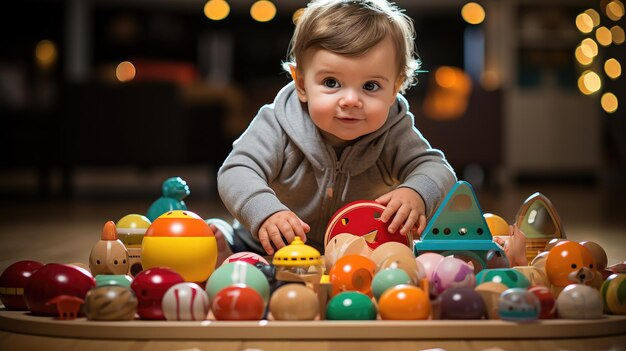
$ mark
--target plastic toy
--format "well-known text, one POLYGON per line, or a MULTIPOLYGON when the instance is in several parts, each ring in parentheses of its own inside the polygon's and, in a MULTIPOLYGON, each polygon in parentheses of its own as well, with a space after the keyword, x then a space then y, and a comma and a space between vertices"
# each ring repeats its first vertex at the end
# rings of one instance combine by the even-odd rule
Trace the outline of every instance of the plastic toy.
POLYGON ((380 315, 383 320, 426 320, 430 315, 431 306, 427 292, 415 286, 406 284, 401 285, 397 285, 386 290, 380 297, 378 301, 378 307, 380 315))
POLYGON ((263 299, 264 303, 268 303, 270 294, 270 289, 268 281, 263 273, 253 265, 240 261, 234 261, 236 262, 226 263, 220 266, 211 276, 207 282, 206 286, 206 290, 212 302, 218 292, 228 286, 235 284, 243 284, 257 291, 263 299))
POLYGON ((162 196, 153 202, 149 208, 146 215, 151 222, 154 222, 158 217, 167 212, 175 210, 187 210, 187 207, 183 199, 190 194, 190 190, 185 180, 179 177, 172 177, 165 180, 162 185, 162 196))
POLYGON ((519 266, 524 266, 528 265, 528 262, 526 254, 526 239, 525 235, 516 225, 508 226, 507 234, 503 235, 493 236, 493 240, 502 247, 510 265, 510 267, 519 266))
POLYGON ((545 270, 532 266, 517 266, 512 268, 517 272, 521 273, 528 281, 531 286, 551 286, 545 270))
POLYGON ((356 255, 370 256, 371 250, 363 237, 347 233, 336 234, 326 245, 325 248, 324 262, 326 271, 330 269, 340 257, 347 255, 358 254, 356 255))
POLYGON ((540 310, 539 319, 551 319, 555 317, 556 313, 556 301, 550 289, 546 286, 533 286, 527 289, 532 293, 539 299, 540 305, 540 310))
POLYGON ((218 320, 260 320, 263 316, 265 308, 265 301, 257 291, 243 284, 236 284, 222 288, 212 299, 212 309, 214 317, 218 320))
POLYGON ((156 320, 166 320, 162 308, 162 299, 167 290, 172 286, 185 281, 183 277, 172 269, 163 267, 155 267, 141 272, 134 278, 131 284, 131 288, 138 299, 138 303, 137 312, 141 319, 156 320))
POLYGON ((596 272, 596 266, 594 257, 590 250, 577 242, 569 241, 560 242, 548 252, 545 268, 549 281, 553 286, 561 288, 573 283, 585 284, 591 282, 596 272))
POLYGON ((546 260, 548 253, 547 251, 543 251, 545 252, 541 252, 531 261, 530 265, 537 268, 545 271, 545 266, 546 260))
POLYGON ((376 265, 378 268, 388 257, 395 256, 406 256, 412 259, 416 258, 415 257, 411 249, 407 246, 401 243, 391 241, 382 244, 372 251, 369 257, 376 265))
POLYGON ((272 264, 265 264, 261 262, 257 262, 254 266, 262 272, 266 278, 269 284, 270 288, 270 297, 274 291, 283 285, 287 284, 287 282, 276 280, 276 267, 272 264))
POLYGON ((581 284, 570 284, 564 288, 557 298, 556 301, 557 314, 559 318, 580 319, 597 319, 602 317, 603 309, 603 303, 599 291, 589 286, 581 284))
POLYGON ((391 221, 387 223, 383 223, 379 218, 386 207, 373 201, 359 200, 345 205, 336 212, 328 223, 324 241, 325 247, 334 236, 343 233, 348 233, 363 237, 371 249, 375 249, 380 245, 386 242, 393 241, 409 246, 412 241, 411 235, 404 236, 398 233, 390 234, 387 228, 391 221))
POLYGON ((501 319, 506 320, 520 322, 526 322, 535 320, 539 318, 541 307, 539 299, 532 293, 526 289, 520 288, 511 288, 502 293, 499 300, 499 314, 501 319))
POLYGON ((362 293, 355 291, 345 291, 334 296, 329 302, 326 308, 326 319, 331 320, 375 320, 377 316, 377 311, 375 306, 370 297, 362 293))
POLYGON ((45 265, 37 261, 29 260, 24 260, 13 263, 4 270, 0 276, 0 301, 4 304, 5 308, 12 310, 29 310, 24 299, 24 287, 34 272, 43 267, 45 265))
POLYGON ((613 274, 607 278, 601 287, 601 292, 604 303, 604 311, 611 314, 626 315, 626 274, 613 274))
POLYGON ((129 260, 129 269, 128 274, 134 277, 143 270, 141 263, 141 247, 144 235, 151 224, 151 221, 145 216, 138 214, 129 214, 119 219, 116 225, 116 229, 118 238, 125 246, 128 252, 129 260))
POLYGON ((105 285, 98 286, 87 293, 84 306, 87 319, 99 321, 128 321, 134 319, 138 305, 138 299, 130 288, 117 285, 105 285))
POLYGON ((598 271, 606 269, 608 262, 608 258, 606 252, 600 245, 595 242, 591 241, 581 241, 580 244, 590 250, 595 260, 596 268, 598 271))
POLYGON ((58 319, 65 320, 72 320, 77 318, 80 313, 80 309, 84 302, 84 300, 75 296, 71 295, 58 295, 46 302, 45 306, 52 306, 56 307, 58 319))
POLYGON ((476 273, 488 266, 488 260, 487 256, 491 251, 499 252, 501 257, 506 257, 503 249, 493 241, 492 236, 474 192, 470 184, 464 181, 459 181, 454 185, 432 217, 422 234, 421 240, 414 241, 413 251, 416 257, 426 252, 434 252, 445 256, 452 255, 472 262, 476 273))
POLYGON ((28 280, 24 289, 24 297, 28 308, 33 314, 40 315, 57 316, 58 312, 54 305, 45 305, 54 298, 60 295, 69 295, 74 296, 80 299, 84 299, 88 291, 95 286, 95 282, 91 274, 86 270, 73 266, 55 263, 49 263, 37 270, 36 270, 28 280))
POLYGON ((411 284, 415 285, 419 285, 422 280, 427 276, 424 269, 420 262, 416 261, 413 256, 403 255, 392 255, 385 259, 378 267, 378 271, 393 268, 398 268, 404 270, 408 274, 411 279, 411 284))
POLYGON ((111 275, 105 274, 107 275, 99 275, 95 276, 96 287, 108 285, 118 285, 124 287, 130 288, 132 282, 132 278, 128 275, 123 274, 121 275, 111 275))
POLYGON ((437 296, 446 290, 453 287, 466 286, 473 288, 476 283, 476 277, 472 268, 469 264, 462 260, 451 256, 447 256, 437 266, 434 271, 432 280, 433 290, 432 292, 437 296))
POLYGON ((145 269, 156 267, 170 267, 182 276, 186 281, 200 283, 206 281, 215 268, 218 254, 216 240, 212 231, 202 218, 192 211, 170 211, 157 218, 150 226, 146 232, 142 244, 142 264, 145 269))
POLYGON ((481 296, 485 305, 487 316, 490 319, 500 319, 499 310, 498 312, 500 295, 509 288, 505 285, 500 283, 490 282, 485 282, 476 286, 474 290, 481 296))
POLYGON ((210 307, 209 304, 209 298, 207 294, 198 284, 189 282, 184 282, 173 285, 169 288, 164 295, 162 301, 162 309, 166 320, 173 321, 183 320, 188 321, 195 321, 207 319, 210 307))
POLYGON ((476 275, 476 280, 477 284, 481 284, 487 282, 492 282, 501 283, 505 285, 509 288, 526 288, 530 287, 530 282, 523 274, 516 270, 512 268, 502 268, 498 269, 487 269, 480 272, 476 275))
POLYGON ((491 232, 492 236, 504 236, 509 235, 509 224, 502 217, 495 214, 485 212, 483 216, 491 232))
POLYGON ((263 264, 268 265, 269 263, 264 257, 258 254, 251 252, 237 252, 227 257, 224 261, 224 263, 229 263, 237 261, 240 261, 254 265, 258 263, 262 263, 263 264))
POLYGON ((475 291, 473 287, 465 286, 456 286, 446 290, 436 298, 440 301, 441 312, 440 317, 442 319, 482 319, 486 317, 486 307, 484 302, 479 293, 475 291))
POLYGON ((89 268, 93 276, 104 274, 126 274, 129 270, 129 255, 127 250, 123 243, 118 239, 114 221, 107 221, 103 227, 101 235, 101 240, 94 245, 89 256, 89 268))
POLYGON ((397 285, 406 284, 412 284, 411 279, 409 275, 403 270, 398 268, 391 268, 382 270, 375 274, 371 284, 372 288, 372 293, 375 299, 379 300, 380 296, 388 289, 393 287, 397 285))
POLYGON ((301 284, 289 283, 282 286, 276 290, 270 299, 269 308, 272 315, 275 320, 299 321, 302 320, 313 320, 319 314, 319 303, 318 298, 313 290, 301 284))
POLYGON ((372 297, 372 289, 371 285, 376 269, 375 265, 369 258, 358 255, 347 255, 340 258, 329 271, 329 277, 332 288, 331 297, 345 291, 357 291, 372 297))
POLYGON ((554 238, 566 238, 565 232, 562 226, 560 218, 553 205, 547 197, 542 194, 537 192, 526 199, 518 211, 515 224, 526 235, 526 250, 527 262, 531 262, 538 253, 541 252, 549 241, 554 238))
POLYGON ((276 279, 281 281, 292 282, 303 282, 313 288, 318 284, 323 273, 323 263, 320 252, 311 246, 304 244, 300 238, 296 236, 290 244, 278 250, 274 255, 272 262, 276 269, 276 279))
POLYGON ((420 262, 424 269, 425 275, 428 280, 432 282, 432 276, 434 272, 436 267, 439 263, 445 257, 439 254, 431 252, 426 252, 416 257, 416 261, 420 262))

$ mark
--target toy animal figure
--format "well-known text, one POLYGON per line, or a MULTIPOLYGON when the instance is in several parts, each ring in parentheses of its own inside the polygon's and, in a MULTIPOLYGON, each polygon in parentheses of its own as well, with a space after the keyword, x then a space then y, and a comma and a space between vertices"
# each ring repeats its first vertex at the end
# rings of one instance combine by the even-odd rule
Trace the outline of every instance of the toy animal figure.
POLYGON ((101 274, 127 274, 129 266, 129 257, 128 252, 125 246, 117 237, 116 227, 114 221, 107 221, 103 228, 101 238, 92 249, 89 258, 89 268, 93 276, 101 274))
POLYGON ((494 236, 494 241, 504 248, 503 249, 511 267, 528 265, 526 253, 526 235, 519 229, 517 225, 509 225, 508 230, 508 235, 494 236))
POLYGON ((153 202, 145 216, 152 222, 161 215, 172 210, 187 210, 187 207, 183 199, 190 194, 190 190, 185 180, 179 177, 171 177, 164 181, 162 185, 162 196, 153 202))
POLYGON ((595 259, 589 249, 577 242, 571 241, 564 241, 558 243, 549 251, 546 259, 545 270, 549 280, 553 287, 554 296, 558 296, 561 290, 565 287, 571 284, 585 284, 590 285, 597 271, 596 266, 595 259))
POLYGON ((69 295, 59 295, 46 302, 46 306, 55 305, 57 309, 58 313, 58 319, 65 320, 72 320, 77 318, 80 313, 81 305, 84 305, 84 300, 75 296, 69 295))

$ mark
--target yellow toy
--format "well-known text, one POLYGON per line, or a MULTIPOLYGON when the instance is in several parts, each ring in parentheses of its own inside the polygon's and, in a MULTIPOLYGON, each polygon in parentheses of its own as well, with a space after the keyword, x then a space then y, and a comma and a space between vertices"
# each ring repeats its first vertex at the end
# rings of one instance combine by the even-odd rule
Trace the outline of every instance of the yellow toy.
POLYGON ((128 274, 134 277, 143 270, 141 263, 141 247, 144 235, 151 224, 150 220, 145 216, 138 214, 129 214, 119 219, 116 225, 116 229, 118 238, 125 246, 128 251, 129 257, 129 269, 128 274))

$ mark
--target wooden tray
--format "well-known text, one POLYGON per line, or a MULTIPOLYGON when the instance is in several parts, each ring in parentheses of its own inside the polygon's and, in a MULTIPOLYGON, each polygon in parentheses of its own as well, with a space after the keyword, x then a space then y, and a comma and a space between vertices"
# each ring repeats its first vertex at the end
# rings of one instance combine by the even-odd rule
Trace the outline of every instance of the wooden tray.
POLYGON ((72 320, 60 320, 50 317, 34 316, 28 312, 0 310, 0 329, 11 332, 34 335, 61 337, 118 340, 257 340, 387 340, 436 340, 527 339, 575 338, 626 335, 626 316, 615 316, 605 315, 602 319, 584 320, 558 319, 537 321, 529 323, 517 323, 498 320, 467 320, 401 321, 306 321, 298 322, 276 321, 217 321, 209 320, 197 322, 171 321, 147 321, 139 320, 119 322, 105 322, 89 321, 84 318, 72 320))

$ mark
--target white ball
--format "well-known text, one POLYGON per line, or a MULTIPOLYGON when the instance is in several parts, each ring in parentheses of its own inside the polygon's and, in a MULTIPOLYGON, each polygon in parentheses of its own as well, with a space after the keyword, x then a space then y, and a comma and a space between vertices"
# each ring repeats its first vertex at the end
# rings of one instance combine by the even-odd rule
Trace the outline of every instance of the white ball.
POLYGON ((569 284, 558 296, 556 302, 557 313, 559 318, 576 319, 594 319, 601 318, 603 311, 603 302, 599 291, 589 286, 581 284, 569 284))
POLYGON ((170 321, 181 320, 188 321, 203 320, 207 319, 208 313, 210 308, 208 295, 205 290, 201 288, 198 284, 190 282, 183 282, 172 286, 165 293, 162 300, 162 308, 165 318, 170 321))

